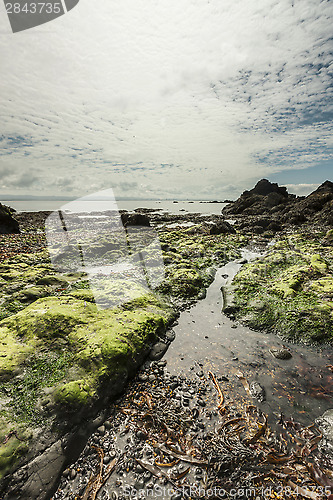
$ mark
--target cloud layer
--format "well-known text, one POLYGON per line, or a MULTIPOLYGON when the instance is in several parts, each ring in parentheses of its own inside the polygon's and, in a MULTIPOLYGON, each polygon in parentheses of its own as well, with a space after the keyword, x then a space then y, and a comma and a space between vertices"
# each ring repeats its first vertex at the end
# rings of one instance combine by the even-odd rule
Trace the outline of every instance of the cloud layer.
POLYGON ((233 196, 256 179, 284 170, 305 168, 332 158, 332 72, 333 68, 331 27, 333 10, 331 2, 316 0, 223 0, 185 0, 181 2, 161 0, 125 0, 116 4, 107 0, 92 4, 82 0, 73 11, 51 23, 27 32, 11 35, 5 13, 0 11, 0 49, 3 56, 0 111, 2 118, 1 124, 0 193, 67 195, 77 196, 111 187, 117 196, 189 198, 217 198, 233 196))

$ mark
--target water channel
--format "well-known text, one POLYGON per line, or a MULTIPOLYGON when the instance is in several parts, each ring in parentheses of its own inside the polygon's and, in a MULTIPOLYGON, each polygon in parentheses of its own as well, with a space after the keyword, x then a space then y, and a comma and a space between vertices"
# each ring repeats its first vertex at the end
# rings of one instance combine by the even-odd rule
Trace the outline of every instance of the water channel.
MULTIPOLYGON (((208 289, 206 297, 181 314, 173 329, 175 337, 163 359, 170 375, 184 375, 184 380, 199 380, 207 385, 205 411, 216 409, 216 392, 209 381, 208 372, 214 373, 224 394, 226 403, 230 402, 238 408, 253 404, 257 406, 268 416, 270 424, 273 428, 282 412, 286 418, 292 418, 304 425, 309 425, 326 410, 332 407, 332 373, 328 367, 332 362, 332 348, 326 347, 320 349, 297 344, 291 344, 272 334, 253 331, 230 320, 222 313, 223 303, 221 288, 231 282, 241 266, 240 261, 233 261, 218 269, 214 280, 208 289), (250 383, 257 382, 264 388, 265 398, 260 402, 250 396, 243 381, 250 383), (292 356, 290 359, 276 359, 270 351, 279 348, 288 348, 292 356)), ((122 484, 133 485, 138 488, 138 476, 125 468, 120 477, 113 474, 95 498, 100 499, 112 499, 123 498, 119 493, 122 484)), ((115 432, 103 436, 105 447, 113 452, 112 458, 134 444, 133 437, 126 433, 126 419, 123 415, 120 425, 115 432)), ((75 472, 73 481, 63 480, 52 500, 62 500, 76 498, 77 492, 84 489, 83 479, 75 472)), ((81 471, 85 478, 93 471, 88 446, 69 471, 81 471)), ((218 416, 202 420, 207 430, 214 430, 218 424, 218 416)), ((247 260, 255 258, 258 254, 244 250, 243 258, 247 260)), ((101 438, 97 432, 89 440, 90 444, 98 443, 101 438)), ((152 451, 146 446, 147 458, 151 461, 152 451)), ((183 398, 175 390, 175 398, 183 398)), ((140 480, 142 488, 145 483, 140 480)))

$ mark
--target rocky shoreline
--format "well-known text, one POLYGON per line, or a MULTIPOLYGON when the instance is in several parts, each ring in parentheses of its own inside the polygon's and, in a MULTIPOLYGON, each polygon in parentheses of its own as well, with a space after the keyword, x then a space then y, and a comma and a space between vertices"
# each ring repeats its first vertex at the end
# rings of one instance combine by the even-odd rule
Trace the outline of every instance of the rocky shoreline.
MULTIPOLYGON (((0 280, 2 284, 0 311, 0 332, 5 354, 0 360, 1 391, 0 398, 2 423, 0 453, 0 461, 3 477, 1 490, 4 500, 22 498, 49 499, 63 469, 75 458, 94 428, 100 428, 91 438, 97 447, 91 463, 103 454, 104 471, 119 454, 107 462, 101 440, 103 422, 111 421, 106 410, 150 353, 151 360, 140 376, 140 386, 135 389, 138 393, 147 392, 154 381, 164 387, 172 380, 163 376, 163 364, 157 364, 172 339, 170 327, 179 313, 204 296, 217 268, 240 255, 239 249, 249 244, 265 248, 274 239, 263 259, 245 265, 233 284, 232 297, 230 288, 226 289, 227 313, 257 329, 276 329, 276 333, 289 335, 283 325, 288 324, 296 341, 332 342, 331 277, 332 268, 331 209, 333 196, 332 183, 327 183, 309 200, 290 197, 285 190, 261 180, 255 188, 227 207, 223 215, 184 214, 176 215, 139 209, 131 214, 122 212, 123 225, 147 225, 158 231, 165 267, 165 278, 154 294, 142 293, 142 299, 127 300, 116 312, 97 312, 84 274, 61 275, 53 270, 45 250, 44 222, 50 212, 24 213, 15 215, 20 227, 21 234, 3 234, 0 243, 0 280), (281 211, 296 211, 301 202, 303 219, 281 218, 281 211), (109 351, 100 352, 100 347, 110 335, 119 337, 119 343, 110 345, 109 351), (92 342, 89 332, 99 323, 98 342, 92 342), (280 324, 273 307, 279 300, 279 315, 289 320, 280 324), (303 304, 292 310, 290 318, 286 313, 299 300, 303 304), (319 311, 312 306, 315 295, 319 311), (230 217, 237 221, 233 225, 226 221, 230 217), (121 336, 118 325, 123 325, 121 336), (267 215, 268 204, 272 212, 267 215)), ((65 495, 74 494, 73 485, 80 487, 76 494, 87 500, 91 497, 82 489, 88 473, 78 474, 68 469, 60 483, 65 495), (80 486, 77 478, 82 476, 80 486)), ((69 498, 57 492, 54 499, 69 498)), ((230 410, 229 419, 237 418, 230 410)))

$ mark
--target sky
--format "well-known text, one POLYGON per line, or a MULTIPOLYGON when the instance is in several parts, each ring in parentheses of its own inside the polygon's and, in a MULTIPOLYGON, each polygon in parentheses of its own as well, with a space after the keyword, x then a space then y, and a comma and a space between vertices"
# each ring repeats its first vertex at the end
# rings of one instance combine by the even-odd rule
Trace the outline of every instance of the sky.
POLYGON ((333 180, 332 92, 333 54, 332 20, 333 2, 325 0, 114 0, 82 1, 65 15, 41 26, 12 34, 4 5, 0 3, 0 195, 79 197, 105 189, 112 189, 116 197, 170 199, 232 199, 264 177, 287 186, 291 192, 302 195, 310 192, 327 179, 333 180))

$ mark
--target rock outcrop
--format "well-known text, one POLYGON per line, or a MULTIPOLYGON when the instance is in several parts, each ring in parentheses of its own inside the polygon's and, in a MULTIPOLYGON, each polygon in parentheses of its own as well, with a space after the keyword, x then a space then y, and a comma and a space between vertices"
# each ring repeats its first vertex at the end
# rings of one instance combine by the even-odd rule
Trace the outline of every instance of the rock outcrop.
POLYGON ((0 202, 0 234, 20 233, 19 226, 18 222, 16 220, 13 216, 14 210, 7 206, 3 205, 0 202))
POLYGON ((266 179, 261 179, 255 186, 254 188, 249 191, 244 191, 240 197, 234 202, 225 207, 223 211, 225 215, 235 214, 258 215, 265 214, 274 208, 279 207, 279 209, 283 209, 289 203, 295 200, 295 195, 289 195, 287 191, 286 187, 281 187, 276 183, 272 183, 266 179))
POLYGON ((288 210, 284 210, 282 214, 282 221, 285 222, 300 224, 309 220, 310 222, 321 223, 327 225, 333 225, 333 183, 327 180, 322 184, 313 192, 304 198, 298 198, 296 203, 288 210))
POLYGON ((244 191, 240 197, 234 202, 226 206, 222 211, 223 215, 232 216, 241 216, 242 219, 236 228, 242 230, 247 228, 253 232, 259 234, 266 231, 274 232, 279 231, 286 225, 301 225, 305 223, 320 224, 327 226, 333 225, 333 183, 330 181, 326 181, 322 184, 313 192, 305 197, 298 197, 288 193, 286 187, 280 187, 277 183, 272 183, 266 179, 261 179, 254 188, 248 191, 244 191))

